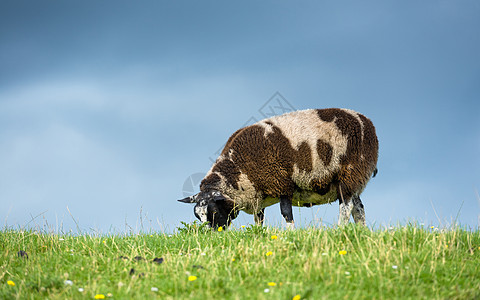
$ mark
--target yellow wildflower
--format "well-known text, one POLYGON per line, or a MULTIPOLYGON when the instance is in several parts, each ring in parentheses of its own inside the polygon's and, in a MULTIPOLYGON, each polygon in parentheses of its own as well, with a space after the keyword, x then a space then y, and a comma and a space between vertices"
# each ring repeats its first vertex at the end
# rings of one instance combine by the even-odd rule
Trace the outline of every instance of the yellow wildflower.
POLYGON ((197 276, 194 276, 192 275, 188 277, 188 281, 195 281, 197 278, 197 276))
POLYGON ((268 286, 272 286, 270 287, 276 286, 276 283, 274 282, 268 282, 268 286))
POLYGON ((275 235, 272 235, 271 238, 273 240, 275 240, 279 238, 275 235))
POLYGON ((13 281, 9 280, 8 282, 7 280, 7 284, 10 286, 15 286, 15 283, 13 281))
POLYGON ((273 255, 273 252, 272 251, 268 251, 266 254, 267 257, 273 255))
POLYGON ((246 227, 245 225, 241 225, 241 227, 242 229, 246 227))
POLYGON ((222 232, 223 231, 223 227, 218 227, 218 232, 222 232))
POLYGON ((294 300, 300 300, 301 298, 301 296, 297 294, 298 295, 296 295, 291 299, 294 300))
POLYGON ((103 294, 96 294, 94 298, 95 299, 105 299, 105 295, 103 294))
POLYGON ((231 258, 233 259, 230 261, 234 262, 235 260, 235 258, 231 258))
POLYGON ((347 254, 347 251, 345 250, 341 250, 340 252, 339 250, 339 255, 343 255, 347 254))

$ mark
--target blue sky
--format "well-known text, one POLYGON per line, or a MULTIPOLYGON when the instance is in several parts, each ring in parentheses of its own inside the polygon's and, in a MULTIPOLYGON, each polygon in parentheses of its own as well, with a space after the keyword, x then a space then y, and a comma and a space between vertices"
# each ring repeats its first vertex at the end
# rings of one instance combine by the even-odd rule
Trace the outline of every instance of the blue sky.
MULTIPOLYGON (((15 228, 36 227, 63 230, 135 232, 142 229, 171 231, 183 222, 194 221, 193 208, 175 201, 187 193, 185 182, 209 169, 217 151, 234 131, 249 121, 263 118, 261 107, 279 111, 274 104, 287 101, 295 109, 342 107, 354 109, 371 118, 376 127, 380 145, 378 175, 370 182, 362 196, 369 225, 378 226, 417 220, 428 225, 449 225, 454 220, 473 229, 480 224, 480 4, 476 1, 301 1, 246 1, 238 2, 212 1, 99 1, 1 1, 0 8, 0 217, 1 225, 15 228)), ((297 224, 307 225, 314 220, 334 225, 338 216, 338 203, 306 209, 293 209, 297 224)), ((279 206, 267 208, 267 224, 281 225, 279 206)), ((241 214, 234 225, 253 223, 253 216, 241 214)))

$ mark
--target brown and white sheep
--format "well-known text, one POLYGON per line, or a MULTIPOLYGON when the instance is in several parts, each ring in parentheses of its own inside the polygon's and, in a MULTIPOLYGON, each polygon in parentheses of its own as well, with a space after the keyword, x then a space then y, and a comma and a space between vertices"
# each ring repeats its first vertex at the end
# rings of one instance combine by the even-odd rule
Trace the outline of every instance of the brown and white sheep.
POLYGON ((254 215, 257 224, 263 224, 264 208, 279 202, 282 214, 289 226, 293 226, 292 206, 310 206, 332 202, 338 199, 340 203, 339 224, 347 224, 352 213, 355 223, 365 224, 365 214, 360 195, 371 177, 375 175, 378 155, 378 142, 374 126, 370 120, 360 113, 347 109, 330 108, 297 111, 269 118, 238 130, 228 140, 221 154, 200 184, 200 193, 178 201, 186 203, 196 203, 194 210, 196 217, 214 227, 228 227, 231 221, 236 218, 240 210, 254 215))

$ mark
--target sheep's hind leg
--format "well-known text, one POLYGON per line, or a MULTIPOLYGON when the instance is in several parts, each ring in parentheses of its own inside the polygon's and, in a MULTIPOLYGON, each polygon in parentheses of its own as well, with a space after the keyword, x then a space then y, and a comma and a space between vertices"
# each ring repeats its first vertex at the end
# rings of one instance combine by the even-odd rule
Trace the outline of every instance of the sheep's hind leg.
POLYGON ((340 201, 339 208, 339 214, 338 225, 346 225, 349 221, 352 214, 352 212, 354 205, 352 199, 354 197, 346 197, 344 198, 342 191, 341 184, 339 187, 340 196, 339 203, 340 201))
POLYGON ((261 209, 256 215, 255 213, 254 217, 256 225, 261 226, 263 225, 264 219, 264 214, 265 208, 261 209))
POLYGON ((366 226, 365 214, 364 207, 359 196, 358 195, 354 195, 353 198, 353 208, 352 213, 355 223, 358 224, 366 226))
POLYGON ((344 199, 346 200, 340 202, 339 209, 339 216, 338 225, 344 225, 348 224, 350 217, 352 213, 353 207, 354 207, 352 199, 344 199))
POLYGON ((288 229, 292 229, 294 228, 294 224, 292 208, 292 202, 290 198, 286 196, 281 196, 280 199, 280 203, 281 213, 287 223, 287 227, 288 229))

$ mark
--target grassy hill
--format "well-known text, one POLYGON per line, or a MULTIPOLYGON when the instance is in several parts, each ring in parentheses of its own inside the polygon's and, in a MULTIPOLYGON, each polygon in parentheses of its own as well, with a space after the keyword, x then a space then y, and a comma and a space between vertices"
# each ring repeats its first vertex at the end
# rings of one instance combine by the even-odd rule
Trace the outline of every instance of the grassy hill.
POLYGON ((127 236, 117 235, 96 236, 92 235, 61 235, 31 231, 3 229, 0 233, 0 299, 248 299, 388 299, 392 298, 411 299, 480 299, 480 232, 458 228, 446 230, 422 227, 414 224, 387 229, 368 230, 352 224, 343 228, 310 228, 287 231, 277 228, 262 228, 253 226, 216 232, 195 224, 186 224, 172 235, 157 233, 127 236))

